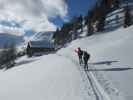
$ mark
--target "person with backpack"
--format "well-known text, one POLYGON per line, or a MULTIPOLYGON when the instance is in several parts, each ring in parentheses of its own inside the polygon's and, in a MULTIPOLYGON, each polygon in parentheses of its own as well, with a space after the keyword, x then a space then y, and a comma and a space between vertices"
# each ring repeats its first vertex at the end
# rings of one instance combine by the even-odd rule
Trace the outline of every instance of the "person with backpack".
POLYGON ((80 47, 77 47, 79 48, 74 51, 78 54, 79 59, 79 63, 80 65, 83 64, 82 55, 83 57, 83 52, 80 47))
POLYGON ((87 51, 83 51, 83 55, 84 67, 85 70, 88 70, 88 60, 90 59, 90 55, 91 54, 87 53, 87 51))

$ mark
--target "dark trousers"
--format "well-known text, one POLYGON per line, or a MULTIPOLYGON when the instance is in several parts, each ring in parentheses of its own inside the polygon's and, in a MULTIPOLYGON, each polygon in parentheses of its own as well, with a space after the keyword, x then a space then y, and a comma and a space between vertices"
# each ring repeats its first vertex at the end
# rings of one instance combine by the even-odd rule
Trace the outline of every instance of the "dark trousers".
POLYGON ((83 64, 82 56, 79 56, 79 63, 80 65, 83 64))
POLYGON ((79 63, 80 65, 83 64, 82 58, 79 58, 79 63))
POLYGON ((88 59, 84 59, 84 69, 87 70, 88 68, 88 59))

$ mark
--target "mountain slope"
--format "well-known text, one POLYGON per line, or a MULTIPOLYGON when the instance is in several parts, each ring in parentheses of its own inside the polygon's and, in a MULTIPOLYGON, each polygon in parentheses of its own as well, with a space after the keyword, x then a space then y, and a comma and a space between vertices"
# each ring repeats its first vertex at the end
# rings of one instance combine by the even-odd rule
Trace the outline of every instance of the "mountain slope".
POLYGON ((133 52, 132 54, 133 48, 132 44, 133 42, 133 26, 130 27, 126 29, 121 28, 115 31, 104 34, 97 34, 83 39, 79 39, 71 43, 71 44, 67 49, 65 48, 58 52, 62 55, 64 55, 68 57, 68 58, 75 59, 76 57, 76 56, 73 51, 74 51, 75 48, 80 46, 82 48, 85 50, 86 50, 91 54, 91 58, 89 62, 90 64, 89 69, 90 67, 90 71, 93 71, 94 76, 95 76, 104 89, 110 96, 112 98, 114 98, 113 100, 117 99, 113 96, 116 95, 115 97, 118 95, 120 98, 120 100, 125 98, 127 100, 132 100, 133 92, 132 83, 133 85, 133 80, 132 75, 133 77, 133 72, 132 67, 133 69, 133 61, 132 63, 133 56, 133 52), (109 64, 105 63, 107 62, 112 62, 109 64))
POLYGON ((24 42, 23 36, 18 36, 6 33, 0 33, 0 48, 2 48, 6 45, 13 44, 20 44, 18 43, 24 42))
POLYGON ((81 88, 82 86, 82 81, 79 72, 74 64, 72 64, 70 60, 64 58, 56 55, 49 55, 47 56, 46 56, 38 58, 33 58, 29 59, 25 57, 20 59, 17 61, 17 65, 16 67, 11 69, 4 72, 1 71, 0 74, 0 84, 1 82, 0 89, 1 87, 0 94, 0 98, 3 100, 45 100, 83 100, 83 96, 81 88))
POLYGON ((131 100, 133 93, 133 86, 132 88, 133 80, 132 78, 133 74, 132 66, 133 52, 132 54, 133 48, 132 44, 133 42, 133 27, 130 27, 126 29, 121 28, 115 31, 104 34, 97 34, 90 37, 75 40, 67 47, 61 49, 55 54, 45 55, 41 57, 35 57, 31 58, 23 57, 15 62, 17 63, 15 67, 11 69, 4 71, 0 70, 0 98, 3 100, 43 100, 41 99, 50 100, 96 100, 96 98, 99 100, 131 100), (88 51, 91 55, 91 58, 89 62, 89 68, 88 72, 84 72, 83 66, 79 66, 78 62, 78 58, 74 50, 76 48, 80 46, 83 49, 88 51), (110 64, 106 64, 107 61, 113 62, 110 64), (130 66, 131 69, 127 70, 130 66))

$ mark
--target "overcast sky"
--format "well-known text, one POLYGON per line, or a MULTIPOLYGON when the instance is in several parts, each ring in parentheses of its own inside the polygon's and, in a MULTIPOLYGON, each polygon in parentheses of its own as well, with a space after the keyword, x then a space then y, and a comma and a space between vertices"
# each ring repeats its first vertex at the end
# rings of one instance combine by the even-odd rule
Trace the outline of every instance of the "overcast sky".
POLYGON ((69 18, 75 15, 84 14, 88 10, 89 6, 91 6, 93 5, 95 0, 66 0, 66 2, 63 0, 0 0, 0 33, 10 33, 18 35, 22 35, 25 34, 26 30, 32 30, 37 32, 40 31, 55 30, 58 25, 59 27, 62 23, 63 22, 69 20, 69 18))

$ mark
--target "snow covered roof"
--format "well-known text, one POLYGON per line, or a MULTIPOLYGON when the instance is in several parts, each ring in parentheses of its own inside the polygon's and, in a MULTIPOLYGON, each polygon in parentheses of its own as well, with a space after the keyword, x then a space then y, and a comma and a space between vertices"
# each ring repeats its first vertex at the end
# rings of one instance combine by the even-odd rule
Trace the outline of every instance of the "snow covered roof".
POLYGON ((39 32, 35 34, 30 42, 30 46, 34 48, 54 48, 54 42, 53 44, 52 40, 54 33, 54 31, 49 31, 45 32, 39 32))
POLYGON ((30 46, 34 48, 54 48, 54 43, 51 42, 46 40, 42 40, 44 41, 30 41, 30 46))
POLYGON ((45 32, 39 32, 34 35, 32 40, 36 41, 45 40, 49 41, 52 40, 54 33, 54 31, 49 31, 45 32))

